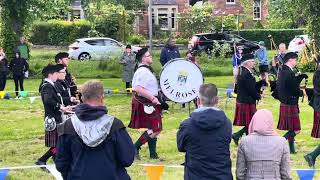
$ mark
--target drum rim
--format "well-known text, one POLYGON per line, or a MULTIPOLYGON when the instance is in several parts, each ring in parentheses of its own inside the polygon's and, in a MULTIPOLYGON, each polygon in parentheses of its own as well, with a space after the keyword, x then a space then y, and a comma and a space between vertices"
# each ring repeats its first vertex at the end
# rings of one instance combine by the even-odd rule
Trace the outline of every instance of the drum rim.
POLYGON ((189 61, 185 58, 175 58, 169 61, 162 67, 160 72, 159 75, 159 84, 160 90, 162 94, 163 95, 168 99, 173 102, 184 104, 182 103, 189 103, 193 101, 193 100, 197 98, 196 96, 194 99, 193 99, 189 101, 185 102, 178 102, 174 101, 166 96, 162 90, 160 82, 161 76, 162 73, 166 66, 168 66, 168 64, 172 63, 172 62, 181 60, 186 61, 193 64, 197 67, 201 74, 203 83, 203 85, 205 81, 203 73, 199 66, 198 66, 195 64, 189 61))

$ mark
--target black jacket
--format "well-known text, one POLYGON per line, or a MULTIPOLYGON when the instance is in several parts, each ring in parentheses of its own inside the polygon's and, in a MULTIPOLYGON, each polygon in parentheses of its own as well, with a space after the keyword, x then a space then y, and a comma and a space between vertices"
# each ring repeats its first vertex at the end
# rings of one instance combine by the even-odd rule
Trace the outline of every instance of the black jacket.
POLYGON ((0 61, 0 75, 7 75, 9 73, 8 62, 6 58, 5 58, 1 60, 0 61))
POLYGON ((242 103, 251 104, 255 104, 257 100, 259 100, 261 97, 259 93, 256 89, 256 82, 255 78, 250 72, 248 69, 242 66, 240 66, 240 70, 239 74, 237 78, 237 102, 242 103))
POLYGON ((77 86, 73 79, 71 74, 70 74, 68 70, 66 70, 66 74, 65 81, 67 85, 70 89, 71 95, 75 97, 76 95, 77 90, 77 86))
POLYGON ((21 58, 14 58, 10 63, 9 68, 12 72, 14 76, 20 76, 25 74, 23 73, 29 70, 29 65, 25 59, 21 58))
POLYGON ((299 83, 297 80, 296 76, 295 78, 295 74, 287 65, 283 65, 281 71, 280 69, 279 76, 277 82, 277 89, 280 102, 285 104, 292 105, 297 105, 298 103, 299 96, 303 96, 303 92, 304 91, 300 90, 299 83))
POLYGON ((61 102, 61 98, 59 97, 55 88, 55 87, 48 82, 46 81, 44 81, 40 88, 41 96, 43 103, 45 111, 45 117, 50 116, 50 117, 54 117, 57 123, 61 123, 62 121, 62 115, 60 111, 61 102))
POLYGON ((180 152, 185 152, 185 167, 184 180, 233 180, 231 169, 232 166, 230 156, 230 145, 232 133, 232 124, 223 111, 211 108, 200 108, 192 113, 189 118, 182 122, 177 133, 177 147, 180 152))
POLYGON ((64 106, 72 105, 72 103, 70 99, 71 97, 69 91, 70 93, 70 89, 67 84, 64 80, 58 80, 54 83, 57 91, 61 96, 62 97, 64 106))
POLYGON ((319 70, 315 71, 313 78, 313 97, 312 106, 316 112, 320 112, 320 70, 318 69, 319 70))
POLYGON ((130 137, 121 121, 107 114, 106 108, 104 106, 96 107, 92 107, 86 104, 82 104, 76 107, 76 114, 62 124, 58 126, 58 140, 56 160, 55 162, 57 170, 61 172, 64 180, 114 180, 129 180, 130 178, 125 168, 130 166, 134 162, 135 149, 130 137), (82 124, 82 128, 79 128, 79 124, 82 124), (99 141, 95 141, 97 136, 99 141), (95 134, 100 134, 96 136, 92 136, 95 134), (109 131, 104 131, 109 128, 109 131))

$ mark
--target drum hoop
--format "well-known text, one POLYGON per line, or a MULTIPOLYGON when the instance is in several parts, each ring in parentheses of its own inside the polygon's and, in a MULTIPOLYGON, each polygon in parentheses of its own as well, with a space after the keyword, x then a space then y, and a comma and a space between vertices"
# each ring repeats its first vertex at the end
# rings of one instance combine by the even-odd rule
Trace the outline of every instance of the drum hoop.
MULTIPOLYGON (((193 64, 193 63, 184 58, 177 58, 173 59, 167 62, 162 68, 160 72, 159 85, 162 95, 166 97, 169 100, 174 102, 174 101, 167 97, 162 91, 160 83, 161 75, 166 66, 167 66, 173 62, 176 61, 183 60, 189 62, 193 64)), ((203 83, 204 83, 205 79, 204 78, 203 73, 199 66, 198 66, 195 64, 194 64, 199 70, 201 74, 203 83)), ((193 101, 193 100, 197 98, 195 97, 196 98, 184 103, 189 103, 193 101)))
MULTIPOLYGON (((176 61, 183 60, 189 62, 193 64, 193 63, 184 58, 176 58, 174 59, 173 59, 169 61, 162 67, 159 75, 160 75, 159 77, 161 78, 161 75, 162 73, 166 66, 167 66, 173 62, 176 61)), ((203 73, 199 66, 198 66, 194 64, 199 70, 201 72, 203 81, 204 81, 203 73)))

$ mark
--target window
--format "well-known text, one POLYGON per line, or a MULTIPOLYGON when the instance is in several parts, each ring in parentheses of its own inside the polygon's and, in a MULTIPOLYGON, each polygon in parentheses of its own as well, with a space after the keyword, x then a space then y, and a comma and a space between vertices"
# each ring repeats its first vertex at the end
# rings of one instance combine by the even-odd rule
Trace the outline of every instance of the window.
POLYGON ((235 4, 235 0, 226 0, 226 4, 235 4))
POLYGON ((90 40, 84 41, 87 43, 94 46, 104 46, 104 41, 102 40, 97 39, 95 40, 90 40))
POLYGON ((161 14, 157 15, 159 16, 159 24, 160 28, 165 29, 169 28, 168 27, 168 14, 161 14))
POLYGON ((261 0, 254 0, 253 13, 253 19, 256 20, 261 20, 261 0))

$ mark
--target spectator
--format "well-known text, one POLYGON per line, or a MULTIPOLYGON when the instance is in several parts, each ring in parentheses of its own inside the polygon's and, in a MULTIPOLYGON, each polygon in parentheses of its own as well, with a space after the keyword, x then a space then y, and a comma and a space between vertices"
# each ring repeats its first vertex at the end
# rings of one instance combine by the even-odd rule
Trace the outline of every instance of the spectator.
POLYGON ((20 96, 19 95, 19 85, 20 87, 20 91, 24 91, 24 87, 23 84, 25 76, 25 74, 24 73, 28 71, 29 67, 28 63, 27 63, 26 59, 22 58, 21 59, 20 52, 15 52, 15 56, 13 60, 10 63, 9 68, 12 72, 13 73, 13 77, 15 85, 15 89, 16 97, 20 96))
POLYGON ((199 67, 199 65, 198 61, 197 61, 195 56, 193 52, 190 50, 189 49, 186 53, 186 60, 187 60, 193 63, 199 67))
POLYGON ((178 47, 175 44, 175 42, 173 38, 169 38, 165 46, 162 50, 160 56, 160 61, 162 66, 163 66, 169 61, 176 58, 180 58, 181 57, 179 51, 178 47))
POLYGON ((200 87, 199 93, 198 104, 200 108, 196 109, 190 116, 190 117, 182 122, 177 133, 177 147, 180 152, 185 152, 185 162, 184 164, 185 168, 184 179, 187 180, 233 180, 231 169, 230 146, 232 131, 232 126, 230 120, 228 119, 223 111, 215 107, 219 101, 217 96, 218 92, 217 87, 213 84, 205 84, 200 87))
POLYGON ((126 171, 125 167, 129 167, 134 162, 135 149, 131 139, 126 130, 122 122, 114 116, 109 115, 107 109, 104 105, 104 89, 101 82, 93 80, 85 83, 81 88, 82 98, 84 103, 77 106, 75 113, 72 117, 60 126, 58 127, 59 137, 57 151, 56 162, 55 160, 57 170, 61 172, 64 180, 86 180, 90 179, 94 180, 103 179, 114 179, 129 180, 130 178, 126 171))
POLYGON ((284 61, 284 57, 286 54, 286 44, 284 43, 280 43, 279 46, 279 50, 278 54, 275 55, 271 64, 272 66, 272 73, 277 75, 280 67, 283 65, 284 61))
POLYGON ((119 63, 123 65, 123 74, 122 78, 126 85, 127 92, 131 92, 127 89, 130 88, 131 88, 131 84, 134 72, 134 70, 136 63, 135 59, 136 57, 134 53, 132 51, 131 45, 127 45, 124 53, 119 62, 119 63))
POLYGON ((6 60, 5 54, 2 47, 1 49, 0 47, 0 91, 3 91, 5 89, 7 76, 9 72, 8 63, 7 58, 6 60))
POLYGON ((265 48, 265 43, 262 41, 259 42, 259 46, 260 48, 256 51, 255 55, 258 60, 259 64, 259 66, 260 78, 266 80, 268 83, 268 78, 269 66, 267 56, 268 56, 266 46, 265 48))
POLYGON ((28 46, 25 42, 25 38, 24 37, 20 37, 20 44, 17 45, 16 50, 20 52, 21 54, 21 58, 22 58, 28 61, 30 58, 30 51, 28 46))
POLYGON ((253 180, 257 179, 280 180, 287 180, 291 179, 290 170, 290 158, 289 149, 285 139, 276 133, 273 128, 273 120, 272 113, 268 110, 263 109, 257 111, 254 115, 249 126, 249 135, 243 138, 240 143, 238 150, 236 169, 236 176, 237 180, 253 180))

